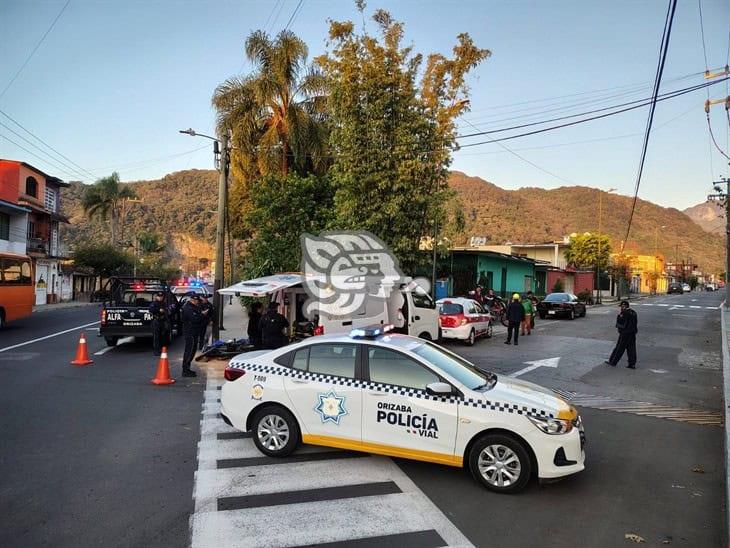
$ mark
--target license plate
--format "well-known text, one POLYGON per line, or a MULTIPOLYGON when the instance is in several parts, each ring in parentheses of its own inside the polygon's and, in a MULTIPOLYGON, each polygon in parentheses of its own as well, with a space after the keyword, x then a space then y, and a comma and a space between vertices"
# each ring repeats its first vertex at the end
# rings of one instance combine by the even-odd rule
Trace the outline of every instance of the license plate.
POLYGON ((549 311, 548 312, 549 315, 554 315, 555 313, 555 311, 553 310, 551 310, 549 311))

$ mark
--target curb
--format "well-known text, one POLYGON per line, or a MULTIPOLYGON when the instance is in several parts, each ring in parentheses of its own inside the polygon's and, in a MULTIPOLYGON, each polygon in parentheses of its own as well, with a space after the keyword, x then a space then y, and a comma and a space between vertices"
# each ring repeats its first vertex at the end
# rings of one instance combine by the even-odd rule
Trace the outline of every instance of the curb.
POLYGON ((721 322, 722 344, 723 368, 723 394, 725 417, 725 425, 724 429, 725 437, 725 445, 724 443, 725 455, 726 489, 726 527, 728 527, 727 536, 728 546, 730 546, 730 451, 728 445, 730 442, 728 432, 730 417, 730 406, 727 401, 730 396, 730 353, 728 345, 728 339, 727 322, 726 315, 729 313, 723 302, 721 306, 721 322))
POLYGON ((64 303, 50 304, 34 306, 32 311, 34 314, 41 313, 47 311, 67 309, 77 308, 84 307, 89 307, 94 305, 99 306, 103 303, 96 302, 80 302, 76 303, 64 303))

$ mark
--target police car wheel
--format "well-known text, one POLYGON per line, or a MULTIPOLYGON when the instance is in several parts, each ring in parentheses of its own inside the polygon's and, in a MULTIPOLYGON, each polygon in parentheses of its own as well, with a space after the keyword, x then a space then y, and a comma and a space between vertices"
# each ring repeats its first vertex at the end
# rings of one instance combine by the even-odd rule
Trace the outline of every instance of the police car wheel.
POLYGON ((266 455, 274 457, 283 457, 292 453, 298 444, 300 435, 296 420, 290 412, 282 407, 268 407, 260 410, 253 419, 253 439, 258 449, 266 455))
POLYGON ((468 339, 467 337, 466 344, 469 346, 473 346, 475 343, 476 338, 475 331, 476 330, 472 329, 469 334, 468 339))
POLYGON ((472 475, 490 490, 503 493, 512 493, 522 490, 528 483, 532 473, 529 455, 522 443, 509 436, 501 434, 489 434, 478 440, 473 446, 469 455, 469 467, 472 475))

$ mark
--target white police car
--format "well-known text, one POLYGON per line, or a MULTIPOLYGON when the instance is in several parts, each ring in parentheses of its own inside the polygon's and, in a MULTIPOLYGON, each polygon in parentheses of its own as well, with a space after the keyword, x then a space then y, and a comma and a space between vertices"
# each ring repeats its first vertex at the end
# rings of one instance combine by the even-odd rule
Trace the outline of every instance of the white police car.
POLYGON ((252 431, 254 443, 266 455, 277 457, 289 455, 300 442, 469 468, 474 477, 490 489, 500 492, 520 491, 534 475, 543 480, 563 477, 584 470, 583 428, 577 411, 554 393, 529 382, 497 376, 477 369, 471 363, 431 342, 409 336, 387 334, 382 327, 355 330, 349 335, 321 336, 275 350, 251 352, 234 357, 225 371, 226 382, 222 388, 221 411, 225 421, 241 431, 252 431))

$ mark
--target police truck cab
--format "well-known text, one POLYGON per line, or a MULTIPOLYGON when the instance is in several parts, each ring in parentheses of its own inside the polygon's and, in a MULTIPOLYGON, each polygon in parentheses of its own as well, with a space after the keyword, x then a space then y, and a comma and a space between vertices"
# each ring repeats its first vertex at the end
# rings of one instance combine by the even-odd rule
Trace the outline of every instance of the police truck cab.
POLYGON ((584 470, 584 429, 577 411, 555 393, 531 383, 482 371, 466 360, 432 342, 407 335, 388 333, 388 325, 354 329, 350 334, 323 335, 272 351, 256 351, 236 356, 227 367, 221 395, 222 419, 239 430, 249 432, 261 453, 278 458, 288 455, 301 443, 352 450, 468 468, 476 480, 497 493, 522 490, 533 476, 543 480, 561 478, 584 470))

